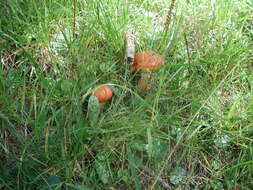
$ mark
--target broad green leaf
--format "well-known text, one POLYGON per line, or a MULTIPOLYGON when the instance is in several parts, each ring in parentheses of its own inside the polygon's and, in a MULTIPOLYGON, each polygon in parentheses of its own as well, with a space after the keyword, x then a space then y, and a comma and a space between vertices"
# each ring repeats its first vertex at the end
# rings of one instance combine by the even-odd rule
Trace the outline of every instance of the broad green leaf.
POLYGON ((44 184, 39 185, 37 189, 42 190, 57 190, 61 189, 62 184, 63 184, 60 179, 56 176, 50 176, 42 183, 44 184))
POLYGON ((107 159, 105 154, 101 153, 97 155, 95 163, 95 168, 98 175, 101 181, 105 184, 107 184, 108 183, 110 174, 109 173, 109 169, 107 165, 107 159))
POLYGON ((72 84, 70 81, 64 80, 66 81, 62 81, 61 84, 61 88, 62 92, 66 94, 70 92, 71 92, 72 84))
POLYGON ((129 178, 129 174, 128 170, 118 170, 117 175, 118 175, 118 179, 119 178, 125 182, 128 182, 129 178))
POLYGON ((139 176, 138 177, 137 169, 133 167, 130 167, 131 172, 131 176, 133 177, 131 177, 134 182, 135 188, 133 189, 140 190, 141 190, 141 180, 139 176))
POLYGON ((230 145, 231 139, 229 136, 224 134, 225 135, 217 135, 217 136, 214 140, 215 145, 220 148, 224 148, 229 146, 230 145))
POLYGON ((141 188, 141 186, 140 181, 141 181, 136 170, 137 168, 141 166, 142 162, 141 158, 138 158, 140 157, 134 155, 129 148, 128 153, 128 160, 130 164, 131 177, 134 182, 135 186, 135 189, 140 190, 141 188))
POLYGON ((75 190, 91 190, 91 188, 89 188, 83 185, 78 185, 70 184, 66 184, 66 186, 68 186, 74 189, 75 190))
POLYGON ((135 141, 130 144, 132 145, 130 145, 133 150, 140 151, 142 152, 145 151, 145 145, 142 141, 138 140, 135 140, 135 141))
POLYGON ((56 184, 61 183, 61 180, 56 176, 49 176, 47 179, 47 183, 51 185, 52 185, 56 184))
POLYGON ((178 185, 186 176, 186 172, 183 168, 179 167, 175 167, 177 168, 174 168, 172 172, 170 174, 170 182, 175 185, 178 185))
POLYGON ((135 168, 137 168, 141 165, 142 161, 139 157, 135 156, 133 153, 129 152, 128 155, 128 160, 131 166, 135 168))
POLYGON ((88 104, 88 115, 89 121, 91 126, 95 126, 97 123, 99 117, 100 109, 99 103, 98 99, 94 96, 90 96, 88 104))
POLYGON ((146 147, 148 155, 150 156, 148 157, 152 157, 152 153, 154 149, 153 146, 153 139, 151 133, 151 127, 150 125, 147 129, 147 135, 148 143, 146 147))
POLYGON ((11 69, 8 71, 6 83, 6 87, 9 88, 13 89, 19 86, 20 82, 21 82, 21 78, 22 74, 21 71, 20 71, 16 69, 11 69))
POLYGON ((162 158, 166 153, 167 147, 165 143, 159 139, 155 138, 153 138, 151 142, 150 142, 146 145, 146 149, 149 157, 152 158, 162 158))

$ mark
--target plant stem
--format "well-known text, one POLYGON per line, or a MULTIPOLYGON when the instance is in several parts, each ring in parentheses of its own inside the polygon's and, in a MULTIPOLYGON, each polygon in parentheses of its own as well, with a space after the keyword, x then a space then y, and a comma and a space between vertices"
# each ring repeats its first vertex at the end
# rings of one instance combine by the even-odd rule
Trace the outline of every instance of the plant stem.
POLYGON ((76 27, 76 0, 74 0, 74 10, 73 11, 74 13, 73 18, 74 16, 73 27, 73 39, 75 39, 76 27))
POLYGON ((172 12, 175 6, 176 0, 172 0, 171 3, 170 7, 169 8, 166 20, 165 25, 165 26, 168 30, 169 24, 170 26, 172 16, 172 12))

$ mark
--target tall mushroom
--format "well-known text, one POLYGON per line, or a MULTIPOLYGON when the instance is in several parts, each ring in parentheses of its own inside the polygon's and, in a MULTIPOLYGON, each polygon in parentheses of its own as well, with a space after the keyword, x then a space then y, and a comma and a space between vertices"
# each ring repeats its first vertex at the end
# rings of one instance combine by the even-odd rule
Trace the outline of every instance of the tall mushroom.
POLYGON ((148 80, 150 80, 150 72, 158 67, 164 64, 164 56, 158 54, 152 51, 143 51, 145 52, 136 53, 134 57, 134 63, 132 66, 136 69, 141 70, 141 77, 139 81, 138 82, 138 87, 141 92, 145 92, 148 88, 148 80))

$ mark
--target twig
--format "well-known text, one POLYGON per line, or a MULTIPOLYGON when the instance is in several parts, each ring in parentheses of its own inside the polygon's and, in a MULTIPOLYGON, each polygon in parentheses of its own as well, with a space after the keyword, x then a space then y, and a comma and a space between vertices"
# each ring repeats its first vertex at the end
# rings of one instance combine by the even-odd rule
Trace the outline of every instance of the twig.
POLYGON ((184 34, 184 38, 187 51, 188 61, 189 65, 190 63, 190 56, 189 45, 186 34, 184 34))

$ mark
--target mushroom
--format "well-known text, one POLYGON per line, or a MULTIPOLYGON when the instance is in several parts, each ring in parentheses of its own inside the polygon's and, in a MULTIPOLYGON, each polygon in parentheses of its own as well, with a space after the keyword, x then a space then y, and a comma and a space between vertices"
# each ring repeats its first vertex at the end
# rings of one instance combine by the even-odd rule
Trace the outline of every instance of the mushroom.
POLYGON ((107 85, 103 85, 99 86, 94 92, 93 95, 97 97, 97 98, 100 103, 109 101, 112 97, 113 93, 111 88, 107 85))
POLYGON ((138 82, 138 87, 141 92, 145 92, 148 88, 148 81, 150 78, 150 72, 158 67, 164 64, 164 56, 158 54, 152 51, 143 51, 145 52, 136 53, 134 57, 134 63, 132 66, 136 69, 141 70, 141 77, 139 81, 138 82))
POLYGON ((109 86, 105 85, 100 85, 91 93, 88 101, 86 105, 85 106, 87 105, 87 108, 85 114, 85 119, 88 119, 90 123, 91 126, 95 126, 97 124, 99 117, 100 114, 103 109, 103 102, 105 102, 109 101, 112 97, 113 93, 111 88, 109 86))
POLYGON ((104 106, 103 103, 107 102, 112 98, 113 92, 111 88, 107 85, 100 85, 92 91, 94 92, 89 92, 84 96, 90 98, 85 98, 82 106, 84 114, 86 115, 86 119, 88 115, 87 115, 89 108, 88 108, 89 106, 94 108, 98 106, 99 112, 103 109, 104 106))

